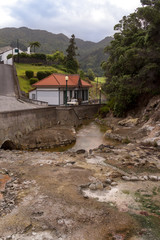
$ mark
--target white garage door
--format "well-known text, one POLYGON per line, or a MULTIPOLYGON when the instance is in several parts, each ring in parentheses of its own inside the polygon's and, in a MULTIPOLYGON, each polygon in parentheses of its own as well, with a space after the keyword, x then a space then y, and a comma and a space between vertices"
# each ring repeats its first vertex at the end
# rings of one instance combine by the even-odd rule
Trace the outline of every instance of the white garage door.
POLYGON ((37 100, 41 101, 48 102, 49 105, 59 105, 59 95, 58 91, 44 91, 44 90, 42 91, 38 90, 37 93, 37 100))

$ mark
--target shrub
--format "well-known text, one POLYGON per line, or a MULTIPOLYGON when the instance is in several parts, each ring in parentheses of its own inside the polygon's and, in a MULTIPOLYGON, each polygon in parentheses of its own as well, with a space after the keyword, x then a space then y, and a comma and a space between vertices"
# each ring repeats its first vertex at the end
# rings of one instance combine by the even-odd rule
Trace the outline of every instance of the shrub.
POLYGON ((105 116, 106 118, 106 114, 109 113, 109 109, 110 110, 108 106, 106 105, 104 106, 99 109, 99 113, 100 117, 104 118, 105 116))
POLYGON ((30 70, 27 70, 25 73, 26 77, 29 79, 33 77, 34 76, 34 72, 30 70))
POLYGON ((50 71, 38 71, 37 73, 37 77, 40 81, 41 80, 50 75, 54 72, 50 71))
MULTIPOLYGON (((30 58, 30 54, 29 54, 22 52, 23 53, 19 53, 19 57, 26 58, 30 58)), ((15 56, 17 56, 16 54, 15 56)))
POLYGON ((8 59, 12 58, 13 54, 8 54, 7 59, 8 59))
POLYGON ((33 58, 38 59, 46 60, 46 55, 41 53, 35 53, 30 55, 32 59, 33 58))
POLYGON ((32 63, 32 65, 37 66, 42 66, 44 64, 42 63, 32 63))
POLYGON ((45 71, 38 71, 37 74, 37 78, 40 80, 46 77, 46 75, 45 71))
POLYGON ((31 78, 30 81, 30 85, 31 85, 37 82, 39 80, 36 78, 31 78))
POLYGON ((45 71, 46 75, 46 77, 51 75, 53 72, 51 71, 45 71))

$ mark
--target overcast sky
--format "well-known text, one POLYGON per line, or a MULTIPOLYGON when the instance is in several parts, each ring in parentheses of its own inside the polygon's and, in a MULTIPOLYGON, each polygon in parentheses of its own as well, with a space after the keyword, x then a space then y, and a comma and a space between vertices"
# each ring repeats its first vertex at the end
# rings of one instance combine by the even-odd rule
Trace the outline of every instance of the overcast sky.
POLYGON ((124 15, 128 15, 136 10, 136 8, 141 6, 140 0, 73 0, 4 0, 0 2, 0 13, 1 19, 0 24, 0 28, 9 27, 20 27, 24 26, 33 29, 37 29, 46 30, 53 33, 62 33, 69 37, 74 33, 76 38, 80 38, 84 40, 88 40, 92 41, 97 42, 103 39, 107 36, 112 36, 114 33, 114 25, 118 23, 124 15))

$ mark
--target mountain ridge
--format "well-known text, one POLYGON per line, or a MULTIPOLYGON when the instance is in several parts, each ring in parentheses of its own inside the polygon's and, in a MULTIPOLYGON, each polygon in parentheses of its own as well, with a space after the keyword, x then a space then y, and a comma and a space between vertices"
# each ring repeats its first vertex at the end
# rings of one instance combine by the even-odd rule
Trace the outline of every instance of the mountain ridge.
MULTIPOLYGON (((25 27, 16 28, 14 27, 6 27, 8 28, 4 28, 0 29, 0 47, 3 47, 9 45, 13 47, 17 47, 17 40, 18 42, 19 48, 25 51, 29 45, 30 41, 31 42, 37 41, 40 42, 41 46, 37 51, 41 53, 50 54, 51 54, 57 50, 62 51, 66 54, 66 50, 68 46, 69 42, 69 38, 65 35, 62 33, 54 34, 56 33, 49 32, 45 30, 36 29, 32 29, 25 27)), ((86 41, 79 38, 75 38, 76 44, 78 48, 78 51, 79 55, 78 60, 82 69, 86 71, 88 67, 93 69, 96 73, 101 72, 101 70, 100 66, 101 62, 105 60, 106 58, 105 54, 103 53, 103 49, 108 45, 113 38, 111 37, 107 37, 98 42, 86 41), (88 62, 89 60, 93 55, 95 59, 95 61, 91 61, 91 63, 88 62), (99 66, 97 67, 96 61, 99 61, 99 66), (85 62, 84 64, 84 60, 85 58, 85 62)))

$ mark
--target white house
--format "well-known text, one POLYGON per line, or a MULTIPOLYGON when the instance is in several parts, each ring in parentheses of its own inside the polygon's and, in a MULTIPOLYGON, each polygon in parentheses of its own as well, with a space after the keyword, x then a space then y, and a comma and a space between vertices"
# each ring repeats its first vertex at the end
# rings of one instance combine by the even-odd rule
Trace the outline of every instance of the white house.
MULTIPOLYGON (((8 59, 7 58, 8 55, 11 54, 15 55, 18 54, 18 48, 13 48, 9 46, 4 47, 0 48, 0 62, 6 64, 13 65, 13 60, 12 58, 8 59)), ((23 53, 22 52, 19 48, 19 53, 23 53)))
POLYGON ((91 85, 83 80, 82 80, 78 74, 67 75, 66 79, 66 75, 62 74, 54 73, 49 76, 32 85, 35 89, 29 92, 29 98, 33 100, 43 101, 44 102, 48 102, 48 105, 64 105, 66 102, 66 88, 67 90, 67 102, 71 101, 71 99, 76 99, 80 102, 88 102, 89 96, 89 89, 91 85))

